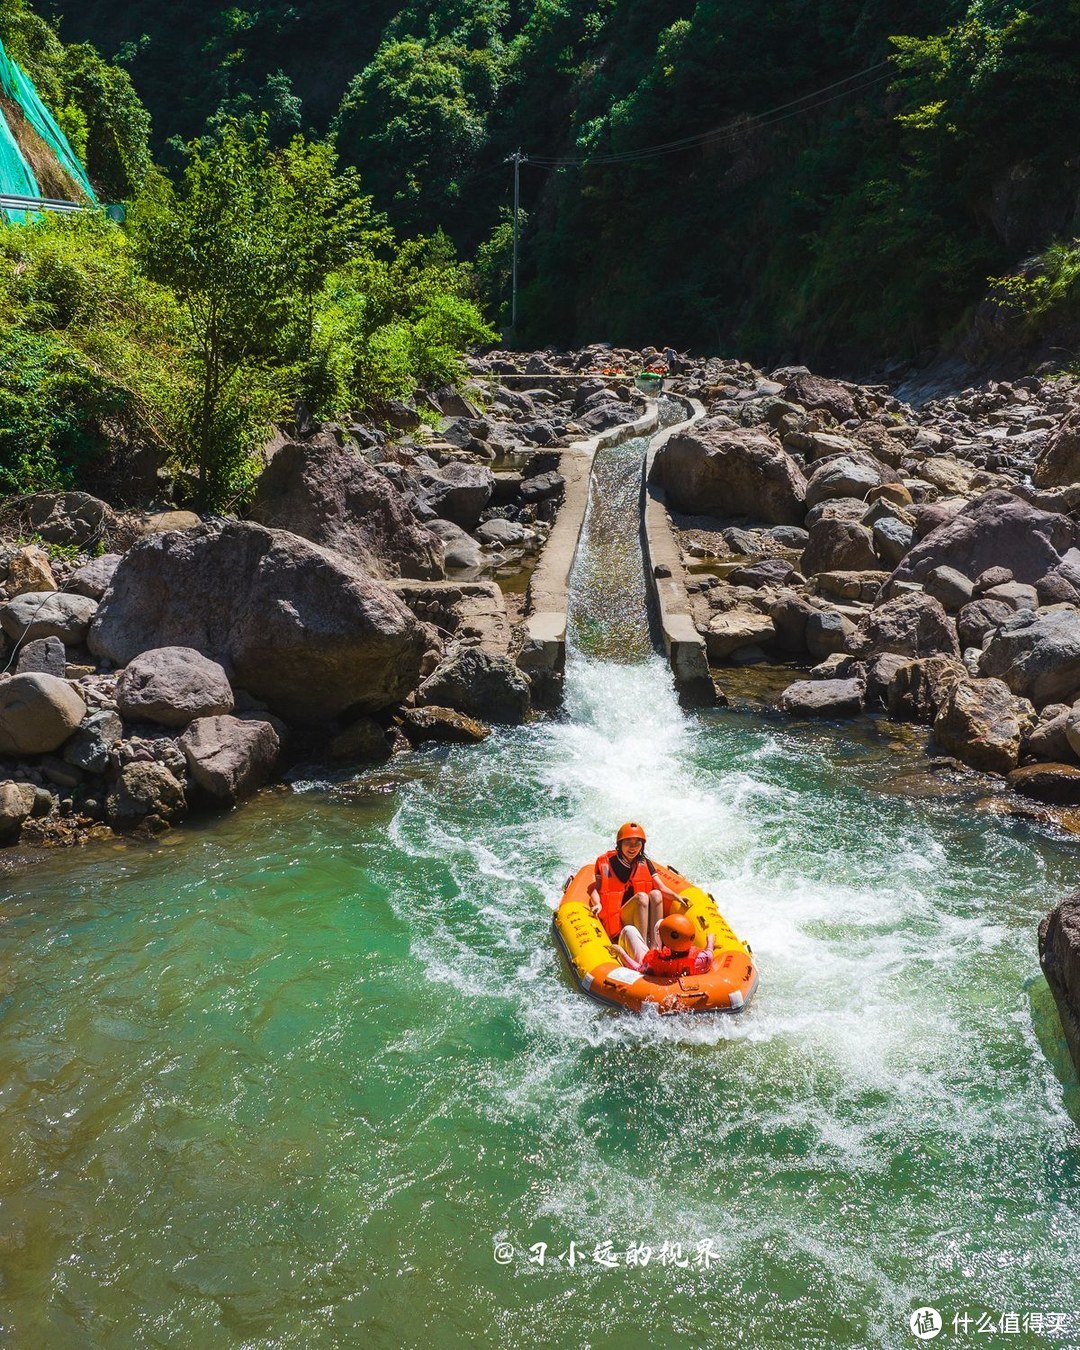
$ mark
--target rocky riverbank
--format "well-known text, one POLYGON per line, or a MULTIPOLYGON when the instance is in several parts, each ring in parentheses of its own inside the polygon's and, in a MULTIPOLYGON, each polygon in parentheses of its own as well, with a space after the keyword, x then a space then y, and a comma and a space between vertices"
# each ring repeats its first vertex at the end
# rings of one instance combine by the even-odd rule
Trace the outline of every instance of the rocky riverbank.
MULTIPOLYGON (((43 494, 2 504, 0 524, 0 844, 32 847, 170 827, 191 812, 226 809, 298 764, 376 764, 429 743, 482 741, 491 722, 520 723, 553 692, 531 646, 525 582, 558 517, 567 446, 639 420, 646 403, 627 376, 657 355, 592 348, 573 354, 492 355, 473 360, 469 384, 387 409, 393 431, 361 423, 284 426, 270 445, 246 518, 204 519, 171 508, 123 513, 84 493, 43 494)), ((1080 394, 1072 376, 997 382, 913 408, 882 387, 822 379, 799 367, 764 373, 737 361, 678 359, 671 384, 706 408, 699 422, 668 437, 653 459, 652 482, 670 514, 693 619, 705 645, 718 700, 735 673, 793 662, 808 668, 774 700, 781 715, 836 719, 884 709, 893 721, 921 724, 947 762, 992 775, 1036 802, 1080 806, 1080 394)), ((1073 1033, 1077 1006, 1074 899, 1054 912, 1040 937, 1044 967, 1073 1033)))
POLYGON ((230 806, 301 760, 339 765, 377 763, 426 743, 481 741, 492 722, 521 722, 534 703, 522 616, 524 580, 548 537, 564 491, 559 458, 568 444, 635 420, 645 405, 629 381, 590 373, 603 352, 554 366, 542 360, 490 358, 476 363, 476 378, 464 392, 446 390, 386 409, 389 428, 362 423, 284 426, 265 451, 266 464, 245 519, 201 519, 185 511, 119 512, 85 493, 42 494, 2 504, 0 528, 0 844, 75 842, 114 831, 159 830, 196 811, 230 806))

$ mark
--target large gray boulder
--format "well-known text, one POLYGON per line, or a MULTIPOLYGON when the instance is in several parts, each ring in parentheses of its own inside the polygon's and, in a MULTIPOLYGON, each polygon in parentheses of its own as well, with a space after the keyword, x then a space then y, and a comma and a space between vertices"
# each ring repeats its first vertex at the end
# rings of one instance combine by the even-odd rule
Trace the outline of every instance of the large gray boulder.
POLYGON ((985 772, 1005 774, 1017 767, 1022 740, 1035 723, 1035 712, 1029 700, 1016 697, 1002 681, 997 679, 960 679, 949 691, 934 721, 934 736, 939 746, 972 767, 985 772))
POLYGON ((1080 689, 1080 611, 1070 605, 1036 611, 1023 610, 1004 619, 989 639, 979 659, 980 675, 1003 679, 1013 692, 1030 699, 1038 706, 1059 701, 1071 701, 1080 689))
POLYGON ((791 716, 802 717, 844 718, 858 715, 863 710, 865 690, 863 681, 856 679, 832 679, 797 681, 787 687, 780 696, 777 705, 781 711, 791 716))
POLYGON ((104 554, 91 560, 75 571, 69 583, 69 589, 75 593, 96 600, 101 600, 123 555, 115 554, 104 554))
POLYGON ((668 502, 677 511, 718 516, 746 516, 772 524, 801 525, 805 514, 806 479, 794 459, 760 428, 730 428, 717 419, 703 421, 691 431, 672 436, 657 453, 651 473, 652 480, 662 485, 668 502))
POLYGON ((280 740, 271 722, 253 717, 209 716, 199 718, 190 724, 180 741, 193 780, 212 796, 222 801, 232 802, 252 793, 268 781, 276 768, 280 751, 280 740))
POLYGON ((894 580, 921 581, 932 569, 948 565, 968 577, 977 577, 986 569, 999 564, 1011 570, 1016 581, 1033 584, 1060 563, 1062 556, 1077 543, 1077 525, 1065 515, 1040 511, 1007 491, 992 490, 931 531, 911 549, 894 573, 894 580))
POLYGON ((809 540, 801 558, 800 569, 804 576, 809 577, 817 573, 833 571, 863 571, 876 569, 879 561, 874 549, 871 533, 860 523, 824 517, 812 524, 809 530, 809 540))
POLYGON ((117 704, 122 715, 129 720, 144 720, 175 728, 184 727, 194 719, 230 713, 234 705, 233 693, 223 667, 190 647, 170 646, 148 650, 136 656, 118 678, 116 690, 117 704))
POLYGON ((852 648, 864 656, 874 652, 892 652, 916 659, 940 654, 959 658, 960 652, 955 627, 939 601, 921 592, 914 592, 894 597, 873 609, 861 622, 852 648))
POLYGON ((895 471, 879 464, 869 455, 845 454, 828 459, 815 467, 808 481, 806 495, 807 508, 827 499, 847 497, 865 501, 873 488, 898 479, 895 471))
POLYGON ((1080 1073, 1080 891, 1062 900, 1040 924, 1038 938, 1040 964, 1055 999, 1063 1029, 1076 1068, 1080 1073))
POLYGON ((352 559, 369 575, 381 578, 400 576, 434 580, 443 577, 442 552, 438 539, 416 521, 402 493, 353 450, 338 445, 330 435, 308 442, 289 442, 280 448, 257 482, 249 515, 263 525, 289 531, 352 559))
POLYGON ((427 473, 421 477, 421 495, 424 502, 437 517, 451 521, 465 531, 474 529, 479 521, 481 513, 491 497, 494 484, 494 476, 489 468, 454 460, 436 473, 427 473))
POLYGON ((449 655, 420 686, 416 700, 419 706, 433 705, 447 707, 493 722, 514 724, 522 722, 529 712, 531 701, 528 680, 509 658, 489 653, 477 647, 469 647, 449 655))
POLYGON ((288 719, 323 721, 345 710, 375 711, 397 704, 416 686, 427 639, 423 626, 386 585, 370 577, 352 560, 293 535, 247 522, 217 522, 188 532, 155 535, 141 541, 126 554, 101 605, 88 639, 92 652, 125 666, 143 651, 162 646, 191 646, 224 667, 233 685, 247 690, 288 719))
POLYGON ((784 396, 810 410, 821 409, 828 411, 839 423, 857 416, 857 408, 852 391, 840 382, 813 375, 806 368, 792 372, 792 377, 785 382, 784 396))
POLYGON ((87 712, 86 704, 67 682, 52 675, 38 673, 18 675, 0 683, 0 755, 18 756, 48 753, 58 748, 81 723, 87 712))
POLYGON ((115 514, 107 503, 84 492, 71 491, 59 493, 38 493, 23 499, 19 506, 31 530, 48 543, 66 546, 84 547, 100 539, 105 529, 115 521, 115 514))
POLYGON ((88 597, 64 592, 26 592, 0 605, 0 625, 10 638, 18 642, 54 636, 66 645, 78 645, 85 640, 89 625, 97 609, 97 603, 88 597))

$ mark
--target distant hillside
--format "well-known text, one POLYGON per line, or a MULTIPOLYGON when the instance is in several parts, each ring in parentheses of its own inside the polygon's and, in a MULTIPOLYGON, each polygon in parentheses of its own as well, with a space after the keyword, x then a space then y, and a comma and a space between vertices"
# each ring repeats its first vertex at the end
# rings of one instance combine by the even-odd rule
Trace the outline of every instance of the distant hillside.
MULTIPOLYGON (((153 114, 158 149, 223 117, 267 114, 279 139, 299 125, 333 133, 344 157, 359 166, 378 206, 404 231, 443 228, 469 253, 482 246, 482 270, 494 292, 504 283, 511 176, 505 157, 518 146, 531 157, 522 171, 522 199, 529 216, 522 249, 521 342, 573 342, 589 338, 735 347, 763 360, 787 357, 851 363, 922 351, 955 330, 997 277, 1077 232, 1080 10, 1068 0, 1037 0, 1025 10, 1005 1, 724 0, 611 0, 591 8, 560 0, 429 0, 356 6, 343 0, 254 0, 246 5, 140 0, 121 6, 101 0, 42 0, 41 13, 60 14, 65 39, 87 39, 123 63, 153 114)), ((1031 298, 1014 287, 1010 298, 1023 309, 1031 298)))

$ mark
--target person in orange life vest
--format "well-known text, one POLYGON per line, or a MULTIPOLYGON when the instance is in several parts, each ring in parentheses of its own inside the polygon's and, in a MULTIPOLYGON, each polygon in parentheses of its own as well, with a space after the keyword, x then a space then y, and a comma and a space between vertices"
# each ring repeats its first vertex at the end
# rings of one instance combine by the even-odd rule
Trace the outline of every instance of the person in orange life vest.
POLYGON ((622 963, 641 973, 673 977, 706 973, 713 965, 714 936, 709 934, 704 949, 694 945, 695 925, 685 914, 671 914, 659 923, 660 948, 650 950, 635 926, 628 924, 623 931, 632 948, 633 957, 621 950, 620 955, 622 963))
POLYGON ((649 936, 652 945, 659 945, 656 929, 662 917, 665 898, 681 907, 679 896, 662 881, 644 852, 646 837, 641 825, 631 822, 619 827, 615 848, 597 858, 594 879, 589 885, 590 907, 612 939, 617 940, 624 926, 630 923, 649 936))

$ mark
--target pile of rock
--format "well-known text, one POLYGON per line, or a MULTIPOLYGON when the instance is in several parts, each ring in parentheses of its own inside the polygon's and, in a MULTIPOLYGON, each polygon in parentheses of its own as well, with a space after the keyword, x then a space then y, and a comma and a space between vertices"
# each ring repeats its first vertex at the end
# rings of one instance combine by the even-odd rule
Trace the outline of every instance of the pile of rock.
POLYGON ((913 410, 883 389, 821 379, 798 367, 763 374, 741 363, 712 360, 695 366, 689 383, 707 400, 708 417, 659 451, 652 471, 682 534, 686 563, 716 562, 716 572, 691 582, 696 621, 713 665, 807 657, 818 664, 783 693, 778 707, 793 716, 849 717, 867 708, 887 708, 893 717, 932 724, 938 745, 975 768, 1009 775, 1017 789, 1047 800, 1080 802, 1080 532, 1071 514, 1080 499, 1080 391, 1071 379, 1000 382, 913 410))
POLYGON ((488 735, 487 721, 520 722, 531 712, 531 683, 515 662, 522 638, 490 573, 512 569, 539 553, 561 500, 560 449, 571 438, 636 417, 639 406, 624 388, 582 375, 550 389, 533 376, 529 358, 496 357, 487 364, 529 376, 522 389, 487 380, 474 388, 489 405, 483 413, 468 395, 445 390, 427 398, 425 428, 415 406, 390 409, 402 432, 395 440, 359 421, 344 426, 298 423, 273 438, 247 520, 202 520, 188 512, 164 511, 142 517, 121 552, 101 553, 101 541, 123 535, 109 506, 83 493, 45 494, 21 502, 14 536, 31 531, 64 553, 16 540, 0 550, 0 842, 67 838, 102 820, 115 829, 163 827, 199 804, 231 805, 278 773, 288 729, 309 755, 368 762, 434 740, 471 743, 488 735))

